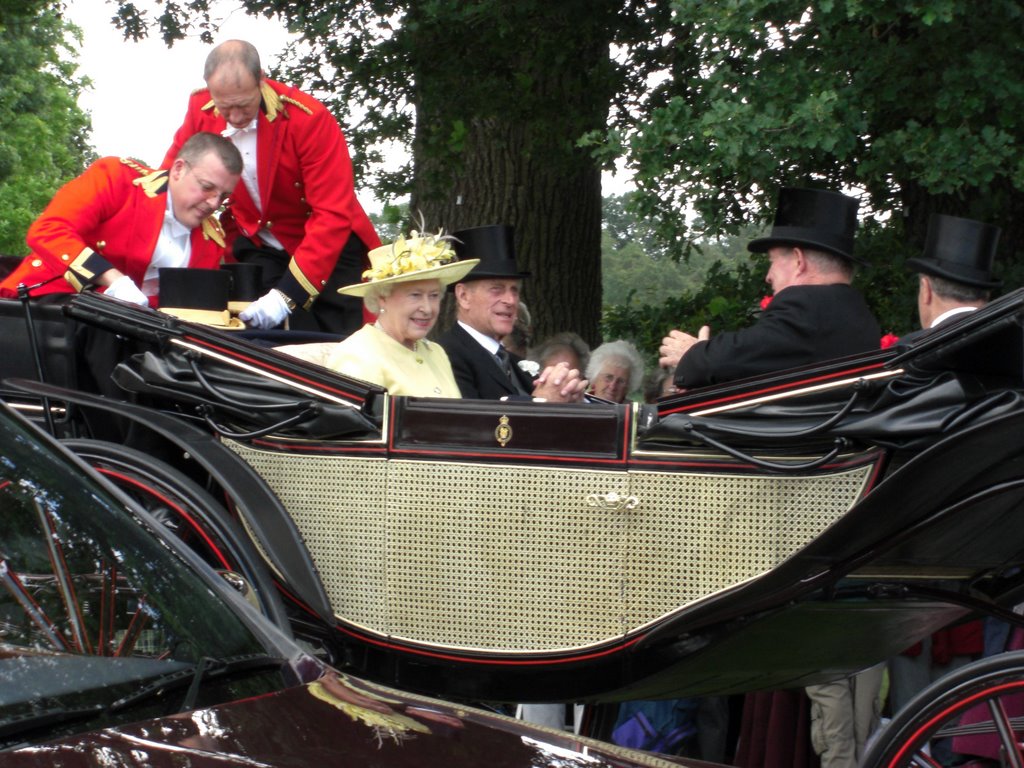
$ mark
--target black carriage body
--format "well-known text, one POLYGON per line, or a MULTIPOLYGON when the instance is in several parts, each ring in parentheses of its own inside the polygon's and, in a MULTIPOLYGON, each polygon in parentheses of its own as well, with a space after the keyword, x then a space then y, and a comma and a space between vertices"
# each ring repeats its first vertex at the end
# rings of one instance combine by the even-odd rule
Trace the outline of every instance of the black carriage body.
POLYGON ((978 610, 997 614, 1019 596, 1024 475, 1020 293, 916 345, 668 398, 656 406, 467 401, 390 397, 383 391, 231 336, 83 295, 70 304, 70 315, 152 343, 117 373, 122 386, 202 420, 220 435, 216 463, 240 458, 281 501, 277 509, 236 504, 239 516, 305 631, 322 632, 352 669, 374 679, 447 696, 495 700, 615 700, 729 692, 807 684, 852 672, 897 653, 938 628, 978 610))

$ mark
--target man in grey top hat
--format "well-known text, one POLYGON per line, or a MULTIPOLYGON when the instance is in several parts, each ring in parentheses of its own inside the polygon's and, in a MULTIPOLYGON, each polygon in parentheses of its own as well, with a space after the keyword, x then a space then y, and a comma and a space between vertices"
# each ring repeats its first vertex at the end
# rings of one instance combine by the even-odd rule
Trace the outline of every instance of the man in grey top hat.
POLYGON ((905 335, 900 341, 904 343, 914 341, 940 325, 958 316, 981 308, 988 302, 992 290, 1001 287, 1002 283, 992 278, 992 268, 1001 231, 999 227, 970 219, 934 213, 929 221, 925 246, 921 256, 908 260, 907 266, 919 274, 918 308, 921 330, 905 335))
POLYGON ((768 236, 750 241, 749 251, 767 253, 771 264, 766 279, 773 291, 773 297, 755 325, 739 331, 722 333, 712 338, 707 325, 695 336, 674 329, 661 343, 659 365, 674 370, 675 385, 684 389, 720 383, 878 349, 880 341, 879 327, 860 294, 850 285, 856 263, 865 263, 852 255, 858 201, 843 194, 822 190, 785 188, 781 190, 773 227, 768 236))
POLYGON ((519 271, 515 259, 512 227, 505 225, 489 225, 453 232, 454 248, 460 260, 479 259, 480 263, 462 280, 452 287, 457 306, 457 323, 438 340, 447 354, 463 397, 472 399, 535 398, 558 402, 575 402, 581 400, 587 384, 578 371, 571 371, 565 366, 552 366, 535 376, 527 368, 536 367, 504 349, 500 340, 512 331, 516 320, 522 279, 530 274, 519 271))

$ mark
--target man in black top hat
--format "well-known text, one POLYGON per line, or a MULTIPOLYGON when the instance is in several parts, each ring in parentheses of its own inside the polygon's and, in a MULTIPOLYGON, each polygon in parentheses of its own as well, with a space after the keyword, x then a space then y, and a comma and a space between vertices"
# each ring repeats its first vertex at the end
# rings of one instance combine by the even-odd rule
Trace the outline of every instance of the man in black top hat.
POLYGON ((512 331, 516 321, 522 280, 530 274, 518 270, 515 259, 512 226, 489 225, 453 232, 454 247, 459 259, 480 259, 480 263, 461 281, 451 287, 457 304, 457 323, 438 340, 447 353, 463 398, 498 399, 509 397, 534 397, 557 402, 580 401, 586 386, 578 371, 570 371, 564 366, 552 366, 535 377, 528 369, 532 365, 504 349, 500 340, 512 331))
POLYGON ((912 341, 957 316, 981 308, 988 302, 992 290, 1001 287, 1001 282, 992 278, 992 268, 1001 231, 999 227, 970 219, 934 213, 929 221, 925 246, 921 257, 908 260, 907 266, 919 273, 918 311, 922 329, 901 338, 901 343, 912 341))
POLYGON ((676 386, 690 388, 720 383, 878 349, 881 330, 860 294, 850 286, 856 263, 864 263, 852 255, 858 201, 843 194, 821 190, 785 188, 781 190, 773 227, 768 236, 751 241, 748 250, 768 254, 770 266, 766 279, 775 294, 755 325, 739 331, 722 333, 712 338, 707 325, 695 336, 674 329, 661 343, 659 365, 673 369, 676 386))

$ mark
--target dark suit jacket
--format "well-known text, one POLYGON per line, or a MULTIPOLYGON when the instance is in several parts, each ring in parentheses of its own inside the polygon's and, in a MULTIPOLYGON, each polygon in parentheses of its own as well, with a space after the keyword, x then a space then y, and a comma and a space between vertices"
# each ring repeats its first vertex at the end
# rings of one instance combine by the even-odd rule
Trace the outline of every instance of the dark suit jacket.
POLYGON ((695 344, 683 357, 676 370, 674 379, 677 386, 690 388, 731 381, 878 349, 880 345, 880 329, 860 294, 847 284, 791 286, 777 293, 753 326, 739 331, 717 334, 708 341, 695 344))
MULTIPOLYGON (((439 338, 439 343, 446 351, 463 398, 476 399, 499 399, 505 396, 519 395, 493 357, 482 345, 460 326, 456 323, 451 329, 439 338)), ((513 371, 527 393, 533 392, 533 379, 517 366, 523 358, 510 354, 513 371)))
POLYGON ((902 346, 906 346, 915 342, 930 334, 940 327, 948 327, 947 324, 952 324, 965 318, 970 313, 966 312, 948 317, 939 325, 926 328, 921 328, 906 334, 900 337, 897 343, 902 346))

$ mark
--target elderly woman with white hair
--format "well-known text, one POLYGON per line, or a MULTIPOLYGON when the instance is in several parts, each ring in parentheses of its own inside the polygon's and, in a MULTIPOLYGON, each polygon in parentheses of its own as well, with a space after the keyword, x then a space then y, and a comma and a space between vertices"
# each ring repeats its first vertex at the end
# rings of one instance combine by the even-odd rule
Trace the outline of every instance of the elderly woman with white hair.
POLYGON ((601 398, 618 403, 624 402, 628 394, 639 388, 644 372, 644 366, 642 358, 634 345, 626 340, 615 340, 601 345, 592 351, 585 375, 591 382, 589 393, 601 398))
POLYGON ((475 259, 459 261, 447 240, 440 236, 411 232, 412 237, 369 251, 371 268, 364 273, 364 282, 340 288, 339 293, 362 297, 367 309, 378 316, 375 323, 365 325, 336 346, 326 358, 326 366, 341 373, 384 386, 393 395, 457 398, 461 396, 446 353, 441 346, 425 339, 439 317, 441 300, 446 286, 463 278, 479 261, 475 259))

